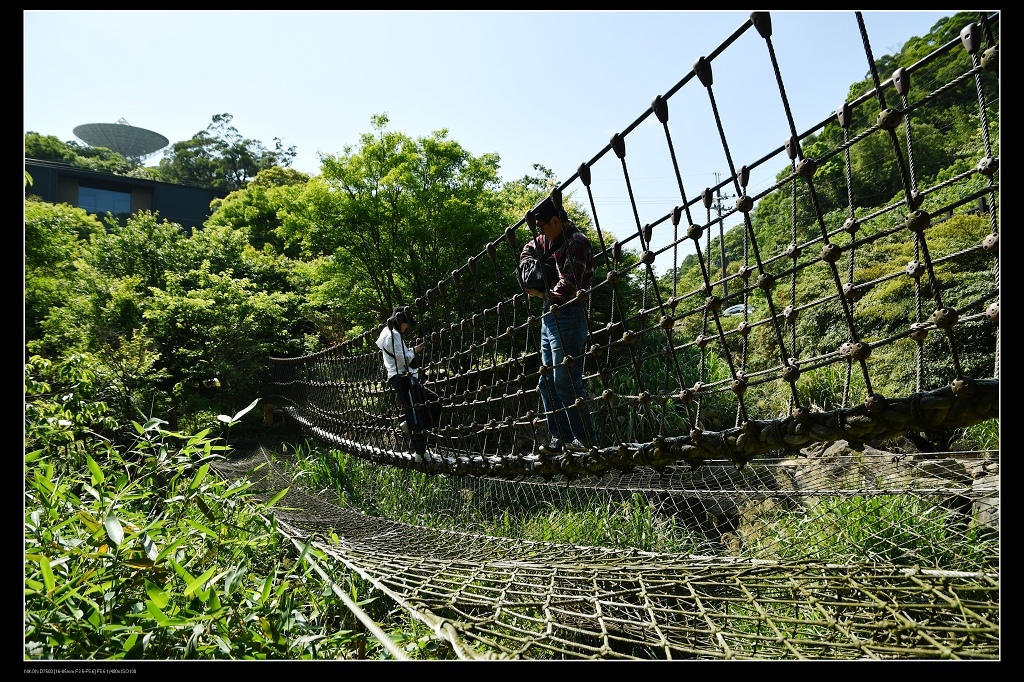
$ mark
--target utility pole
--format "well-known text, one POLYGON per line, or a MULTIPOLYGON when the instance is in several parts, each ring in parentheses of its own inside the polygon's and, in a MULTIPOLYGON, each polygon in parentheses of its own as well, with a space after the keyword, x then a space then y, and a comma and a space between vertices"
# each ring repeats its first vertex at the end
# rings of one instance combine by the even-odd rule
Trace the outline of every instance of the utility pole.
POLYGON ((720 174, 715 171, 715 183, 717 188, 712 207, 717 211, 719 233, 720 251, 720 261, 723 283, 723 297, 728 297, 728 285, 725 279, 727 262, 724 241, 724 230, 721 218, 723 211, 723 199, 736 199, 735 195, 723 194, 718 186, 720 182, 720 174))

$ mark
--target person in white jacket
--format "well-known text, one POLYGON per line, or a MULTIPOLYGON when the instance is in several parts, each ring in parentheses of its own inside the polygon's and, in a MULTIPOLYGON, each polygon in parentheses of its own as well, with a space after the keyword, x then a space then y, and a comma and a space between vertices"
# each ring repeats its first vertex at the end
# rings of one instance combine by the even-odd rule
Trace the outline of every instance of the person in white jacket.
POLYGON ((397 307, 381 331, 375 345, 381 350, 388 383, 395 392, 397 403, 405 412, 402 427, 411 437, 416 461, 421 461, 426 449, 426 431, 436 426, 439 421, 441 409, 437 394, 420 384, 416 354, 425 348, 422 342, 410 348, 402 335, 416 322, 409 305, 397 307))

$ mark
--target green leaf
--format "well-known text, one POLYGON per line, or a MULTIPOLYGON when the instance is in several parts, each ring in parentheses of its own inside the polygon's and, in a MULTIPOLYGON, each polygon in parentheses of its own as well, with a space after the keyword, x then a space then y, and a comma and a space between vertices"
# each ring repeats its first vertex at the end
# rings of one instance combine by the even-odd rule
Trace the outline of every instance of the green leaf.
POLYGON ((240 582, 247 572, 246 567, 234 566, 229 568, 225 575, 225 579, 224 590, 226 595, 230 596, 234 589, 236 584, 240 582))
POLYGON ((214 585, 211 586, 211 591, 210 608, 215 612, 219 611, 222 607, 222 605, 218 595, 218 591, 215 583, 214 585))
POLYGON ((218 521, 202 498, 197 497, 195 500, 195 503, 206 518, 215 523, 218 521))
POLYGON ((170 554, 180 545, 184 542, 184 538, 180 538, 175 540, 169 544, 153 559, 154 563, 158 563, 166 556, 170 554))
POLYGON ((199 577, 195 579, 187 585, 184 593, 187 597, 201 589, 203 584, 217 571, 218 567, 214 566, 209 569, 199 577))
POLYGON ((214 539, 218 539, 218 534, 213 530, 206 526, 190 519, 184 519, 187 524, 200 531, 206 535, 214 539))
POLYGON ((147 611, 150 615, 157 623, 158 625, 162 627, 166 625, 169 620, 159 607, 151 600, 147 600, 146 605, 147 611))
POLYGON ((161 420, 157 418, 150 418, 147 422, 144 427, 144 431, 159 431, 161 426, 168 423, 168 422, 161 420))
POLYGON ((41 556, 39 560, 41 572, 45 588, 47 592, 52 592, 55 586, 55 582, 50 563, 47 557, 41 556))
POLYGON ((168 593, 152 582, 146 579, 145 583, 145 587, 147 594, 152 602, 160 609, 162 609, 166 607, 169 601, 169 597, 168 593))
POLYGON ((187 569, 176 561, 172 559, 168 560, 175 571, 183 580, 187 584, 191 583, 194 579, 187 569))
POLYGON ((256 406, 261 398, 257 398, 247 407, 238 412, 232 417, 225 415, 219 415, 218 420, 228 423, 234 423, 238 421, 256 406))
POLYGON ((312 547, 312 537, 306 541, 301 550, 300 554, 296 562, 300 563, 305 560, 306 555, 309 553, 312 547))
POLYGON ((270 595, 276 571, 268 575, 265 580, 261 593, 259 604, 261 606, 265 604, 270 595))
POLYGON ((135 644, 135 643, 138 638, 139 633, 135 632, 132 632, 125 641, 123 647, 123 652, 129 652, 135 644))
POLYGON ((121 524, 118 518, 111 512, 104 517, 103 524, 106 530, 108 538, 118 547, 124 539, 124 532, 121 524))
POLYGON ((210 468, 210 464, 205 464, 200 467, 189 486, 188 491, 190 493, 195 492, 199 487, 203 480, 206 476, 210 468))
POLYGON ((94 487, 104 481, 104 474, 98 465, 92 457, 87 455, 87 465, 92 475, 91 482, 94 487))
POLYGON ((268 509, 272 508, 274 504, 286 495, 290 488, 286 488, 281 491, 272 499, 265 505, 268 509))
POLYGON ((34 474, 34 486, 38 489, 53 494, 54 486, 51 480, 40 471, 36 470, 34 474))
POLYGON ((208 427, 207 429, 204 429, 197 433, 192 435, 189 439, 187 445, 190 447, 203 440, 210 431, 208 427))

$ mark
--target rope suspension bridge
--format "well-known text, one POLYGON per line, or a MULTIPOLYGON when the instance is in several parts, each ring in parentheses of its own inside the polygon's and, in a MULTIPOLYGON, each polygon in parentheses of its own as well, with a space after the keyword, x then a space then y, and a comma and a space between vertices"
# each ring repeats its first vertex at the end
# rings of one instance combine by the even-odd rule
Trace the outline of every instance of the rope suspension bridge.
POLYGON ((372 516, 348 501, 331 502, 292 481, 288 457, 262 447, 217 464, 222 475, 257 480, 267 500, 289 489, 274 511, 282 531, 333 560, 325 575, 355 572, 428 626, 461 658, 783 659, 910 658, 999 658, 999 525, 998 452, 910 448, 904 436, 949 434, 999 417, 998 125, 989 120, 998 96, 998 16, 982 13, 954 39, 893 74, 879 74, 862 16, 853 12, 873 86, 798 134, 767 12, 754 12, 743 25, 550 194, 592 237, 598 266, 593 286, 571 304, 586 306, 590 333, 585 352, 566 361, 582 365, 587 394, 563 409, 589 409, 601 442, 551 455, 539 447, 550 439, 537 381, 547 371, 538 351, 541 317, 560 313, 523 294, 513 277, 521 248, 538 230, 530 213, 414 302, 425 351, 421 381, 438 396, 441 419, 427 431, 427 455, 414 457, 374 342, 379 329, 302 358, 271 358, 264 399, 310 437, 378 469, 405 469, 433 479, 432 502, 451 522, 446 528, 372 516), (714 71, 715 61, 736 42, 759 40, 778 87, 778 106, 787 124, 780 146, 739 167, 714 94, 734 75, 714 71), (480 532, 472 520, 559 507, 620 507, 674 530, 678 542, 638 548, 527 541, 480 532), (677 156, 669 108, 683 93, 703 96, 727 162, 716 187, 685 188, 686 169, 677 156), (960 170, 929 178, 917 165, 926 154, 914 138, 931 108, 965 93, 978 102, 970 118, 978 143, 960 170), (678 189, 675 205, 655 208, 634 196, 629 141, 652 116, 660 126, 678 189), (636 230, 617 239, 602 230, 594 171, 622 175, 636 230), (869 206, 860 200, 858 148, 869 146, 897 171, 900 189, 889 205, 869 206), (788 207, 789 225, 767 225, 754 208, 764 199, 788 207), (751 172, 781 167, 770 187, 752 194, 751 172))

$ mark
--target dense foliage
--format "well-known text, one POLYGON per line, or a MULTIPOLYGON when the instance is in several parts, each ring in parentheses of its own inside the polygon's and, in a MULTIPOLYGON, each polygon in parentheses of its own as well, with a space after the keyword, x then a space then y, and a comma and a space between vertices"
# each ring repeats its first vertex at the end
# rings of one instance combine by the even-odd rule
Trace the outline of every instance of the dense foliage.
POLYGON ((30 131, 25 135, 25 158, 63 163, 92 170, 123 174, 129 174, 135 165, 120 154, 107 148, 82 145, 74 141, 63 142, 53 135, 44 135, 30 131))

